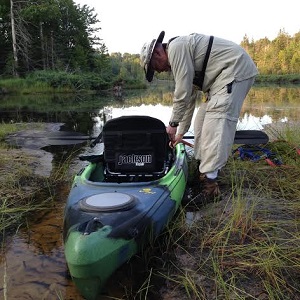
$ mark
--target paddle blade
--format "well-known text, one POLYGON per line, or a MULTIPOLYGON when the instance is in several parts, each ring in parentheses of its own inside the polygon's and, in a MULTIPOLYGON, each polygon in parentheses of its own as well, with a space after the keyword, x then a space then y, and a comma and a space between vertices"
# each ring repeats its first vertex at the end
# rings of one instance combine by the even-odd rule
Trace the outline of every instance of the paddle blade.
POLYGON ((87 143, 87 141, 96 139, 94 137, 88 136, 81 133, 69 131, 58 131, 52 132, 36 130, 25 130, 9 135, 5 140, 10 144, 15 146, 28 148, 33 149, 38 149, 42 148, 46 146, 56 146, 73 145, 87 143))
MULTIPOLYGON (((269 138, 268 136, 265 132, 258 130, 239 130, 235 132, 234 144, 243 144, 254 145, 265 144, 269 142, 269 138)), ((183 139, 194 139, 194 136, 184 136, 183 139)))
POLYGON ((265 132, 257 130, 239 130, 237 131, 236 132, 234 142, 236 144, 247 144, 251 145, 260 144, 265 144, 269 142, 269 138, 267 134, 265 132))
POLYGON ((49 146, 58 146, 71 145, 82 144, 87 143, 87 139, 68 139, 50 138, 49 139, 48 137, 46 141, 49 146))

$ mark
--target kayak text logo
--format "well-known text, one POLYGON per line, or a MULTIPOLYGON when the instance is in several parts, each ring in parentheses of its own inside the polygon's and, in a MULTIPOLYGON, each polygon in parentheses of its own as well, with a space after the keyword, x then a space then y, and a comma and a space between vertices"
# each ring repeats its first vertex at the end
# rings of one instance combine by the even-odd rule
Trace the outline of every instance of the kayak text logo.
POLYGON ((136 166, 143 166, 146 164, 151 164, 152 162, 152 155, 148 154, 143 154, 145 155, 139 154, 134 154, 124 155, 122 154, 119 156, 118 163, 119 166, 124 165, 133 164, 136 166))

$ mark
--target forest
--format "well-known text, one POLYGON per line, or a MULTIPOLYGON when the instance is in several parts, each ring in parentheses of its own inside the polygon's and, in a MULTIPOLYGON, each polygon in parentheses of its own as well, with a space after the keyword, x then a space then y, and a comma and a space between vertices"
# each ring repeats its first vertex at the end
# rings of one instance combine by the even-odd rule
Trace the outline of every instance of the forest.
MULTIPOLYGON (((104 41, 95 33, 101 33, 101 22, 93 9, 85 5, 82 6, 75 4, 73 0, 0 0, 0 79, 15 78, 29 78, 54 81, 53 85, 61 84, 66 74, 73 74, 78 87, 86 86, 82 78, 89 82, 87 89, 106 89, 115 82, 122 81, 128 83, 142 82, 144 78, 139 62, 139 54, 121 53, 109 53, 104 41), (82 82, 77 83, 80 77, 82 82)), ((261 75, 273 75, 300 74, 300 32, 291 36, 283 29, 279 29, 278 35, 273 41, 265 37, 256 41, 250 40, 246 33, 240 44, 246 49, 255 62, 261 75)), ((158 78, 164 78, 164 74, 159 74, 158 78)))

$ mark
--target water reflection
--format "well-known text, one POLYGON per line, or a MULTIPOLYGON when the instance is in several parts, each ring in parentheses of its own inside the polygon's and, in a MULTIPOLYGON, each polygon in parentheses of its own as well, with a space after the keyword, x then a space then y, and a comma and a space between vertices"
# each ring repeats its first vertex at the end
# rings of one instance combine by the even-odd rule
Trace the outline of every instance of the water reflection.
MULTIPOLYGON (((126 115, 141 115, 146 114, 146 115, 158 118, 163 121, 167 127, 171 113, 172 107, 170 106, 164 106, 160 104, 154 105, 147 105, 143 104, 139 106, 121 107, 110 107, 109 109, 111 112, 112 118, 114 118, 126 115)), ((271 115, 266 114, 261 116, 256 116, 251 113, 245 112, 239 119, 237 126, 237 130, 262 130, 265 125, 272 124, 274 120, 271 115)), ((275 122, 288 122, 289 118, 284 114, 280 119, 275 118, 275 122)), ((191 124, 190 132, 193 133, 193 125, 191 124)), ((193 124, 196 113, 195 111, 192 121, 193 124)), ((98 121, 95 119, 96 125, 98 121)))

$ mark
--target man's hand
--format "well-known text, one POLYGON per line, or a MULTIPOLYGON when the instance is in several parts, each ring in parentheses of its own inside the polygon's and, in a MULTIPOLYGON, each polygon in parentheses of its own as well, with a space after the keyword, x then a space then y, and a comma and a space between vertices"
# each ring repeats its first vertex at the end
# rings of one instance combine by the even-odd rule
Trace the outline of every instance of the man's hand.
POLYGON ((174 148, 178 143, 182 142, 183 134, 179 134, 175 136, 175 142, 173 144, 174 148))
POLYGON ((169 125, 166 129, 168 135, 171 143, 170 147, 175 147, 176 145, 182 141, 183 135, 181 134, 176 135, 177 129, 177 127, 172 127, 169 125))

